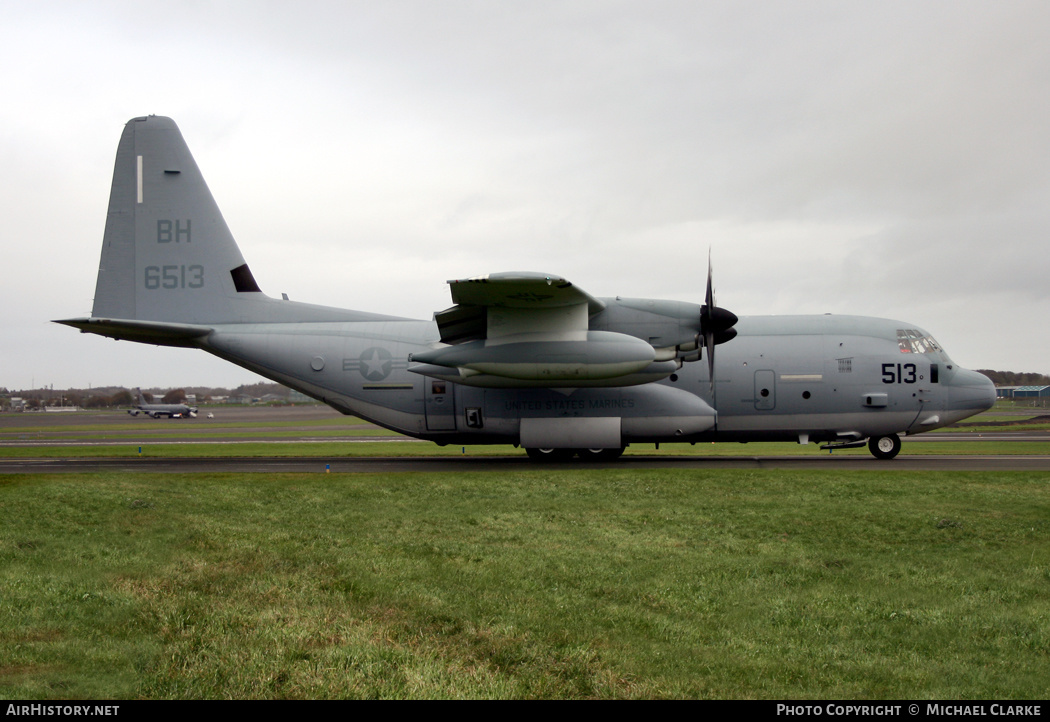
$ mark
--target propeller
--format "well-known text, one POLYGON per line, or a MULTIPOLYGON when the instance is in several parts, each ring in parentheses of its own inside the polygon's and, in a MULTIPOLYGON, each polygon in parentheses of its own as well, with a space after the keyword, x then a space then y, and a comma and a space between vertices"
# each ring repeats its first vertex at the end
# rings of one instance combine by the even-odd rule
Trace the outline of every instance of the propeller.
POLYGON ((715 390, 715 346, 731 340, 737 335, 737 331, 732 328, 739 318, 730 311, 715 305, 713 286, 713 275, 709 250, 709 262, 705 300, 705 304, 701 307, 700 328, 700 334, 703 338, 703 345, 706 352, 708 363, 712 398, 714 402, 715 390))

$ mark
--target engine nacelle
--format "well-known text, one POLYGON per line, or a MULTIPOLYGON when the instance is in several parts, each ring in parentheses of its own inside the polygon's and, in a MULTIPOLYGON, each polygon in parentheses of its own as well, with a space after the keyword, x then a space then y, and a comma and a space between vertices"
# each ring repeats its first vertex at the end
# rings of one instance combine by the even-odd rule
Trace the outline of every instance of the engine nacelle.
POLYGON ((700 331, 701 306, 691 303, 651 299, 635 299, 618 297, 600 299, 606 306, 601 312, 591 317, 589 324, 590 329, 627 334, 646 341, 659 350, 657 360, 674 359, 677 351, 689 351, 697 348, 696 339, 700 331))

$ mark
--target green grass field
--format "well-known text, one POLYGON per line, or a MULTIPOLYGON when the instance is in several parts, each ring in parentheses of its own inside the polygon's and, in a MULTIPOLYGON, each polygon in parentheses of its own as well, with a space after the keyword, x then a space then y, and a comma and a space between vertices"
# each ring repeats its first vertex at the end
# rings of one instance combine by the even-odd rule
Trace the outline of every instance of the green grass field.
POLYGON ((1050 486, 1044 473, 984 473, 594 470, 583 467, 568 471, 533 469, 502 474, 190 475, 80 474, 0 475, 0 698, 594 698, 1045 699, 1050 667, 1050 486))

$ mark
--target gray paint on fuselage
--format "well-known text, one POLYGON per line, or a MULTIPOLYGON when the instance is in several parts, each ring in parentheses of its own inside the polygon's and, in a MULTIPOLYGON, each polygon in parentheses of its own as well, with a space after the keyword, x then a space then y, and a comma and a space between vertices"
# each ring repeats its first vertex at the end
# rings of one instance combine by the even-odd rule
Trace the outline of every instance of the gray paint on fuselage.
MULTIPOLYGON (((902 354, 897 345, 897 328, 914 326, 890 320, 848 316, 773 316, 740 318, 734 342, 718 346, 716 371, 717 427, 685 438, 673 434, 645 441, 760 440, 794 440, 804 433, 811 442, 935 428, 943 423, 915 428, 926 417, 949 418, 946 389, 960 372, 943 353, 902 354), (916 383, 883 383, 881 365, 903 360, 918 365, 916 383), (773 376, 775 403, 764 409, 756 393, 756 373, 768 372, 773 376), (873 392, 890 396, 885 408, 864 407, 862 399, 873 392), (939 383, 930 383, 929 364, 941 364, 939 383)), ((628 417, 658 414, 632 387, 587 389, 481 389, 441 382, 449 395, 441 424, 427 423, 427 398, 432 396, 434 380, 408 372, 408 355, 435 347, 439 334, 434 322, 401 320, 283 324, 241 324, 217 326, 204 343, 206 350, 330 403, 344 413, 351 413, 409 435, 432 439, 508 440, 516 436, 519 418, 533 416, 628 417), (370 370, 360 357, 374 347, 389 352, 389 369, 370 370), (481 427, 467 426, 466 409, 480 410, 481 427), (451 415, 455 427, 436 431, 435 426, 447 426, 451 415)), ((659 384, 712 404, 706 363, 685 363, 674 379, 659 384)))

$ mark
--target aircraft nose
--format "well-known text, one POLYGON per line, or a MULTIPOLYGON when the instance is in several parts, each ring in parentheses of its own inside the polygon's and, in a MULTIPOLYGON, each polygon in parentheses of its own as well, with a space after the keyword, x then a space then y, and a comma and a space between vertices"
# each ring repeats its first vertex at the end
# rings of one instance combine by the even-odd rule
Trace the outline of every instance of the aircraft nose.
POLYGON ((977 372, 964 369, 958 369, 952 378, 949 386, 948 403, 948 410, 957 411, 969 411, 976 413, 992 408, 996 400, 996 391, 993 382, 986 376, 977 372))

